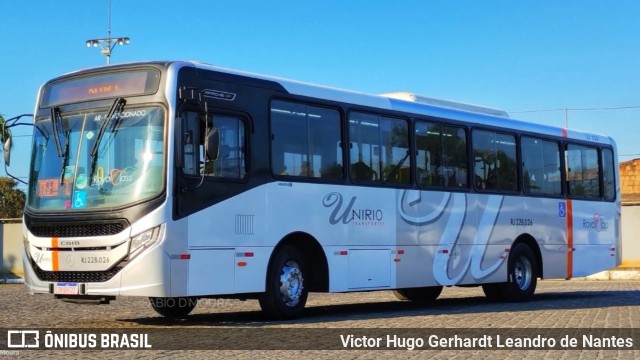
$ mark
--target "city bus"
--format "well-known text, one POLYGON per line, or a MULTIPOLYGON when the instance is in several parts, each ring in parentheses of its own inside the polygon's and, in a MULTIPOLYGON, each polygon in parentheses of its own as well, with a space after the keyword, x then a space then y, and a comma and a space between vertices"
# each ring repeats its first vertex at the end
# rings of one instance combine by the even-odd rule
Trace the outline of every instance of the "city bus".
POLYGON ((25 283, 31 293, 53 294, 58 299, 107 303, 119 296, 147 297, 154 310, 167 317, 186 317, 202 298, 256 299, 269 319, 291 319, 302 315, 309 293, 390 290, 401 300, 432 303, 447 286, 481 286, 489 300, 520 301, 532 298, 539 278, 571 279, 610 269, 621 263, 619 176, 615 141, 606 136, 514 120, 502 111, 450 101, 438 101, 409 93, 372 95, 228 69, 196 62, 177 61, 121 64, 73 72, 44 83, 39 92, 35 109, 27 202, 24 213, 24 251, 25 283))

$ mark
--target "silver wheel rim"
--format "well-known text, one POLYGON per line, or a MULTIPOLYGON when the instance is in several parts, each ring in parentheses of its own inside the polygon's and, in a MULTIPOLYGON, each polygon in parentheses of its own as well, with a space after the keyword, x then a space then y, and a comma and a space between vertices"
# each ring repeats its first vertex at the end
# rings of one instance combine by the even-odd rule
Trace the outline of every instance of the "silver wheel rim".
POLYGON ((285 305, 289 307, 294 307, 299 303, 303 290, 303 279, 302 272, 298 263, 294 261, 288 261, 284 266, 280 278, 280 295, 285 305))
POLYGON ((521 257, 517 259, 514 268, 514 274, 515 282, 521 290, 527 290, 531 283, 533 274, 532 273, 532 267, 531 263, 529 259, 525 257, 521 257))

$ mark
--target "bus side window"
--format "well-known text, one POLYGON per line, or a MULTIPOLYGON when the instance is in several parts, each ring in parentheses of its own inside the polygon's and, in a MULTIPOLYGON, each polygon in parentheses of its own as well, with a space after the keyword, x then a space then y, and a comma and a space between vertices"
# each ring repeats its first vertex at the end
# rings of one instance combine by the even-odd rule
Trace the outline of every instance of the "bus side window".
POLYGON ((199 127, 198 114, 194 112, 186 112, 183 116, 183 135, 182 143, 184 148, 183 150, 184 162, 183 173, 187 175, 198 175, 199 171, 199 150, 197 140, 199 137, 199 127))
POLYGON ((557 142, 525 136, 523 136, 521 141, 522 165, 524 185, 524 189, 525 193, 535 195, 548 195, 557 196, 562 194, 560 167, 560 153, 559 146, 557 142))
POLYGON ((184 161, 183 174, 188 175, 235 179, 244 179, 246 173, 245 164, 245 150, 244 123, 241 118, 213 115, 208 119, 209 123, 205 124, 203 116, 193 112, 188 112, 184 115, 183 132, 183 147, 184 161), (218 155, 216 159, 209 159, 205 154, 205 131, 214 127, 217 129, 219 136, 218 155))
POLYGON ((233 179, 240 179, 244 178, 246 173, 245 164, 245 135, 244 122, 240 118, 229 116, 214 115, 212 124, 218 131, 220 139, 217 158, 212 160, 207 160, 207 166, 205 166, 205 175, 218 178, 233 179))
POLYGON ((516 140, 514 135, 484 130, 474 130, 472 135, 473 141, 473 150, 475 158, 475 166, 474 170, 476 179, 476 189, 482 191, 482 190, 503 191, 518 191, 517 175, 516 140))
POLYGON ((406 119, 383 116, 375 114, 363 113, 354 111, 349 114, 349 131, 351 178, 356 181, 364 181, 391 184, 409 184, 411 180, 411 165, 412 159, 409 149, 409 127, 406 119))
POLYGON ((343 166, 341 142, 341 122, 340 113, 334 109, 314 106, 306 104, 279 100, 274 100, 271 104, 271 156, 272 175, 294 177, 298 180, 318 179, 337 180, 343 178, 343 166))
POLYGON ((604 188, 604 198, 608 201, 612 201, 616 199, 615 178, 615 164, 612 149, 603 149, 601 153, 602 153, 603 182, 604 188))
POLYGON ((422 187, 449 187, 466 188, 468 184, 466 134, 463 128, 436 123, 417 121, 415 129, 415 141, 417 149, 417 167, 418 185, 422 187))
POLYGON ((567 187, 569 191, 569 195, 573 197, 586 198, 599 198, 601 193, 600 188, 600 175, 598 159, 598 151, 596 148, 572 144, 568 144, 566 153, 567 161, 567 187))

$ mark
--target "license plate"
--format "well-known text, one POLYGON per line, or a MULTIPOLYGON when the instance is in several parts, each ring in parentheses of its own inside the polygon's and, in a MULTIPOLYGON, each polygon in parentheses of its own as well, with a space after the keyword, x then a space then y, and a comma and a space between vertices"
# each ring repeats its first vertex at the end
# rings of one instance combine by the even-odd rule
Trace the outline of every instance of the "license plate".
POLYGON ((56 283, 54 286, 54 294, 74 295, 78 295, 79 293, 79 288, 77 283, 56 283))

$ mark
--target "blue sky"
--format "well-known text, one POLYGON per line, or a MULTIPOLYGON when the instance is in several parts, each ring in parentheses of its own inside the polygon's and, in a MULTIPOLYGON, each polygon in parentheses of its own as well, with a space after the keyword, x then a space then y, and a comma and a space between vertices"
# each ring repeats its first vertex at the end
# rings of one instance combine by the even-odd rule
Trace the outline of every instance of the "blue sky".
MULTIPOLYGON (((612 136, 617 140, 621 162, 640 156, 639 132, 640 108, 640 1, 592 1, 426 0, 383 1, 373 0, 330 1, 198 0, 111 0, 111 27, 113 36, 130 36, 132 45, 115 48, 111 63, 150 60, 196 60, 227 67, 370 93, 409 91, 428 96, 484 105, 507 110, 513 118, 564 127, 565 111, 519 112, 524 110, 630 108, 613 110, 569 110, 568 127, 612 136)), ((0 113, 7 118, 33 111, 38 87, 48 79, 78 69, 104 65, 105 59, 97 49, 84 47, 87 39, 107 37, 107 0, 22 0, 0 2, 0 40, 0 113)), ((17 176, 27 177, 29 128, 17 129, 10 171, 17 176)))

